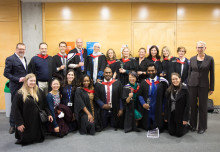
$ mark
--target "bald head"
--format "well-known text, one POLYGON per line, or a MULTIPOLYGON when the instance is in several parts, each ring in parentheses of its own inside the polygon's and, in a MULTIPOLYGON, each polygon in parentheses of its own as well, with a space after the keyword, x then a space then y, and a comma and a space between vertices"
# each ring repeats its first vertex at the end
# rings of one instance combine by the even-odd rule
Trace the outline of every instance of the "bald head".
POLYGON ((76 41, 76 46, 78 49, 82 49, 83 45, 83 40, 81 38, 77 38, 76 41))

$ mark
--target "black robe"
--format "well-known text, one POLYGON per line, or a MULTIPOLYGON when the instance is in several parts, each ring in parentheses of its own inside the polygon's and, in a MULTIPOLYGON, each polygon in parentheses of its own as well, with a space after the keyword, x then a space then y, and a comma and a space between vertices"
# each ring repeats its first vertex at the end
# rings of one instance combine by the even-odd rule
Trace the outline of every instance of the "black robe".
MULTIPOLYGON (((165 96, 165 92, 168 86, 168 84, 167 80, 164 80, 165 79, 163 78, 159 78, 162 79, 165 81, 161 81, 161 79, 159 84, 157 84, 157 94, 156 98, 155 113, 155 126, 162 130, 163 126, 163 101, 165 96)), ((142 96, 144 99, 145 103, 147 103, 147 99, 149 98, 149 84, 145 81, 147 80, 142 80, 139 91, 139 96, 142 96)), ((146 108, 145 110, 141 104, 141 109, 140 109, 143 117, 140 122, 140 125, 143 129, 148 130, 148 112, 149 112, 146 108)), ((152 108, 151 106, 150 108, 152 108)))
MULTIPOLYGON (((90 102, 89 96, 87 92, 84 90, 78 87, 76 90, 75 94, 74 103, 74 109, 76 120, 78 121, 78 125, 80 134, 85 134, 90 133, 91 134, 95 134, 95 121, 94 123, 90 123, 88 120, 87 114, 83 111, 83 108, 86 107, 88 111, 92 114, 92 108, 90 102), (81 125, 83 124, 84 126, 81 125), (92 133, 91 131, 92 128, 92 133), (89 129, 89 132, 88 131, 89 129)), ((94 116, 95 114, 94 118, 96 122, 96 107, 93 101, 94 107, 94 116)))
MULTIPOLYGON (((78 55, 74 55, 73 58, 69 59, 71 60, 68 59, 67 68, 67 69, 71 69, 68 67, 69 64, 79 64, 80 61, 81 63, 80 56, 78 55)), ((83 52, 84 68, 84 73, 86 73, 87 69, 87 49, 84 49, 83 47, 83 52)), ((75 74, 76 72, 77 79, 80 79, 83 74, 81 70, 81 67, 77 67, 79 68, 74 68, 75 74)), ((78 50, 75 48, 68 53, 69 54, 73 53, 76 54, 78 53, 78 50)))
POLYGON ((60 56, 56 55, 54 56, 53 57, 53 77, 56 77, 62 81, 63 80, 64 80, 65 75, 64 74, 64 70, 57 71, 57 67, 58 68, 62 65, 63 65, 62 61, 60 60, 62 60, 60 56))
POLYGON ((147 72, 147 64, 150 63, 150 62, 151 61, 146 58, 144 58, 144 61, 143 59, 140 65, 139 62, 139 57, 138 57, 136 58, 135 59, 135 68, 136 70, 134 71, 139 71, 146 72, 146 75, 142 74, 143 75, 139 75, 138 80, 138 82, 140 82, 148 77, 147 72))
MULTIPOLYGON (((104 54, 103 53, 98 57, 98 61, 97 74, 97 79, 101 79, 99 80, 103 79, 104 68, 105 69, 107 65, 107 63, 106 58, 104 54)), ((91 56, 92 54, 88 56, 87 61, 88 61, 87 64, 87 73, 93 80, 93 57, 91 56)))
MULTIPOLYGON (((180 91, 178 93, 176 98, 175 111, 175 122, 180 123, 181 123, 182 125, 183 121, 188 121, 189 119, 189 106, 190 98, 188 90, 186 86, 184 85, 182 85, 182 87, 180 91)), ((170 123, 171 111, 171 103, 172 105, 171 97, 171 93, 166 92, 166 96, 167 100, 165 108, 165 112, 164 119, 167 120, 168 120, 168 128, 169 128, 171 121, 170 123)))
POLYGON ((177 59, 177 57, 173 57, 170 61, 170 71, 171 75, 173 71, 174 72, 178 73, 181 77, 181 81, 186 84, 187 84, 187 80, 189 67, 189 61, 186 57, 185 59, 184 63, 185 62, 182 74, 181 76, 181 64, 177 62, 178 57, 177 59))
POLYGON ((17 127, 21 125, 24 125, 25 127, 24 132, 21 133, 21 132, 16 129, 15 136, 21 143, 22 144, 30 144, 36 142, 42 142, 44 139, 44 131, 45 127, 43 123, 41 122, 39 114, 39 110, 38 107, 47 113, 47 115, 51 115, 50 111, 47 104, 45 94, 39 88, 38 91, 38 102, 34 101, 34 99, 32 96, 28 96, 28 97, 24 103, 23 99, 23 95, 22 94, 18 92, 15 96, 14 101, 14 108, 15 123, 17 127), (39 106, 37 107, 36 103, 39 106))
POLYGON ((170 69, 169 71, 170 65, 170 61, 168 60, 163 60, 162 63, 162 68, 163 70, 162 71, 167 75, 163 77, 170 82, 170 75, 171 77, 170 73, 170 69))
MULTIPOLYGON (((120 67, 120 60, 117 60, 116 58, 116 62, 115 62, 111 64, 108 63, 108 60, 107 62, 107 66, 111 68, 113 75, 115 71, 117 75, 117 73, 120 67)), ((118 74, 116 77, 117 80, 118 76, 118 74)))
POLYGON ((129 81, 128 79, 128 75, 131 70, 134 70, 135 72, 135 65, 134 61, 135 62, 134 58, 129 58, 130 61, 128 61, 124 63, 121 58, 120 61, 120 67, 121 69, 123 65, 123 69, 127 70, 126 71, 125 73, 120 73, 118 70, 118 75, 117 73, 119 81, 122 83, 122 86, 126 85, 129 81))
MULTIPOLYGON (((120 109, 120 102, 122 95, 122 86, 120 82, 116 80, 112 85, 112 107, 114 120, 115 124, 114 123, 115 128, 123 128, 123 116, 119 117, 117 115, 120 109)), ((101 103, 106 104, 107 100, 105 88, 105 85, 101 84, 103 83, 101 82, 95 84, 95 100, 98 106, 98 102, 103 102, 101 103)), ((100 107, 97 108, 97 109, 99 113, 97 114, 99 115, 98 118, 100 118, 96 121, 98 121, 97 125, 99 125, 101 130, 103 129, 103 121, 104 109, 103 109, 100 107)))
POLYGON ((128 104, 126 101, 126 100, 131 92, 131 89, 130 91, 131 86, 130 85, 126 85, 125 87, 124 85, 123 92, 123 96, 122 96, 125 107, 124 109, 125 113, 124 116, 125 114, 124 127, 124 131, 127 132, 134 130, 135 131, 137 129, 135 117, 134 113, 135 109, 135 108, 139 111, 140 111, 141 105, 139 102, 138 98, 139 90, 137 93, 136 101, 133 100, 133 97, 128 104), (137 106, 135 106, 135 102, 137 102, 137 106))
POLYGON ((159 75, 161 74, 163 70, 161 61, 156 61, 150 60, 151 62, 155 64, 157 71, 157 76, 161 76, 159 75))

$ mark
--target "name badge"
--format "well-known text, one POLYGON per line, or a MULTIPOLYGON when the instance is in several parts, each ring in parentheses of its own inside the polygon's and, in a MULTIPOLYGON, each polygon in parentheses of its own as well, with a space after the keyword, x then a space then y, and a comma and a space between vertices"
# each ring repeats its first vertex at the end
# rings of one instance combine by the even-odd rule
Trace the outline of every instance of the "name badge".
POLYGON ((68 106, 72 106, 72 103, 68 102, 68 106))

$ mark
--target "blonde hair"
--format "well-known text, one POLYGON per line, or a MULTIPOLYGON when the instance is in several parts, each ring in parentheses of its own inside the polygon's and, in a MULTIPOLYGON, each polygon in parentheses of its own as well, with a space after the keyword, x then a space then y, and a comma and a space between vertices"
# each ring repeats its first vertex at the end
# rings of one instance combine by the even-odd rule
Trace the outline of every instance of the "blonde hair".
POLYGON ((34 100, 38 102, 39 99, 37 94, 38 90, 38 86, 36 84, 33 89, 33 94, 31 94, 30 89, 28 85, 28 80, 31 78, 35 78, 36 80, 36 76, 32 73, 28 74, 25 76, 25 79, 23 85, 19 91, 17 91, 23 95, 23 102, 25 102, 28 97, 28 96, 32 96, 34 99, 34 100))
POLYGON ((163 61, 165 57, 164 58, 163 51, 164 49, 168 51, 169 53, 168 59, 172 58, 171 57, 171 54, 170 49, 166 46, 165 45, 162 49, 161 54, 161 63, 163 61))
POLYGON ((122 58, 124 58, 123 51, 126 49, 128 49, 129 53, 129 57, 128 58, 132 57, 130 49, 128 47, 124 47, 126 48, 123 48, 122 53, 122 58))

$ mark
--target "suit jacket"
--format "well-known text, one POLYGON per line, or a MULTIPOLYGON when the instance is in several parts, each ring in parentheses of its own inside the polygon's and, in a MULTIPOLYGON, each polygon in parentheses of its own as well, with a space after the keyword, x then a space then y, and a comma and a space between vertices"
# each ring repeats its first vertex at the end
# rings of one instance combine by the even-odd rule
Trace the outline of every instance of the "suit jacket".
POLYGON ((27 73, 27 63, 26 58, 24 58, 26 63, 26 70, 25 67, 24 68, 23 64, 19 58, 18 58, 16 54, 12 54, 14 55, 7 57, 5 63, 4 76, 10 80, 9 87, 12 94, 15 94, 17 90, 19 90, 23 84, 22 82, 19 82, 19 80, 21 77, 25 77, 27 73))
POLYGON ((203 87, 208 87, 210 91, 214 91, 214 61, 213 57, 206 55, 205 56, 204 60, 201 65, 199 69, 197 63, 197 55, 190 59, 189 71, 188 78, 188 86, 198 87, 196 86, 203 87), (210 75, 209 77, 209 73, 210 71, 210 75))

